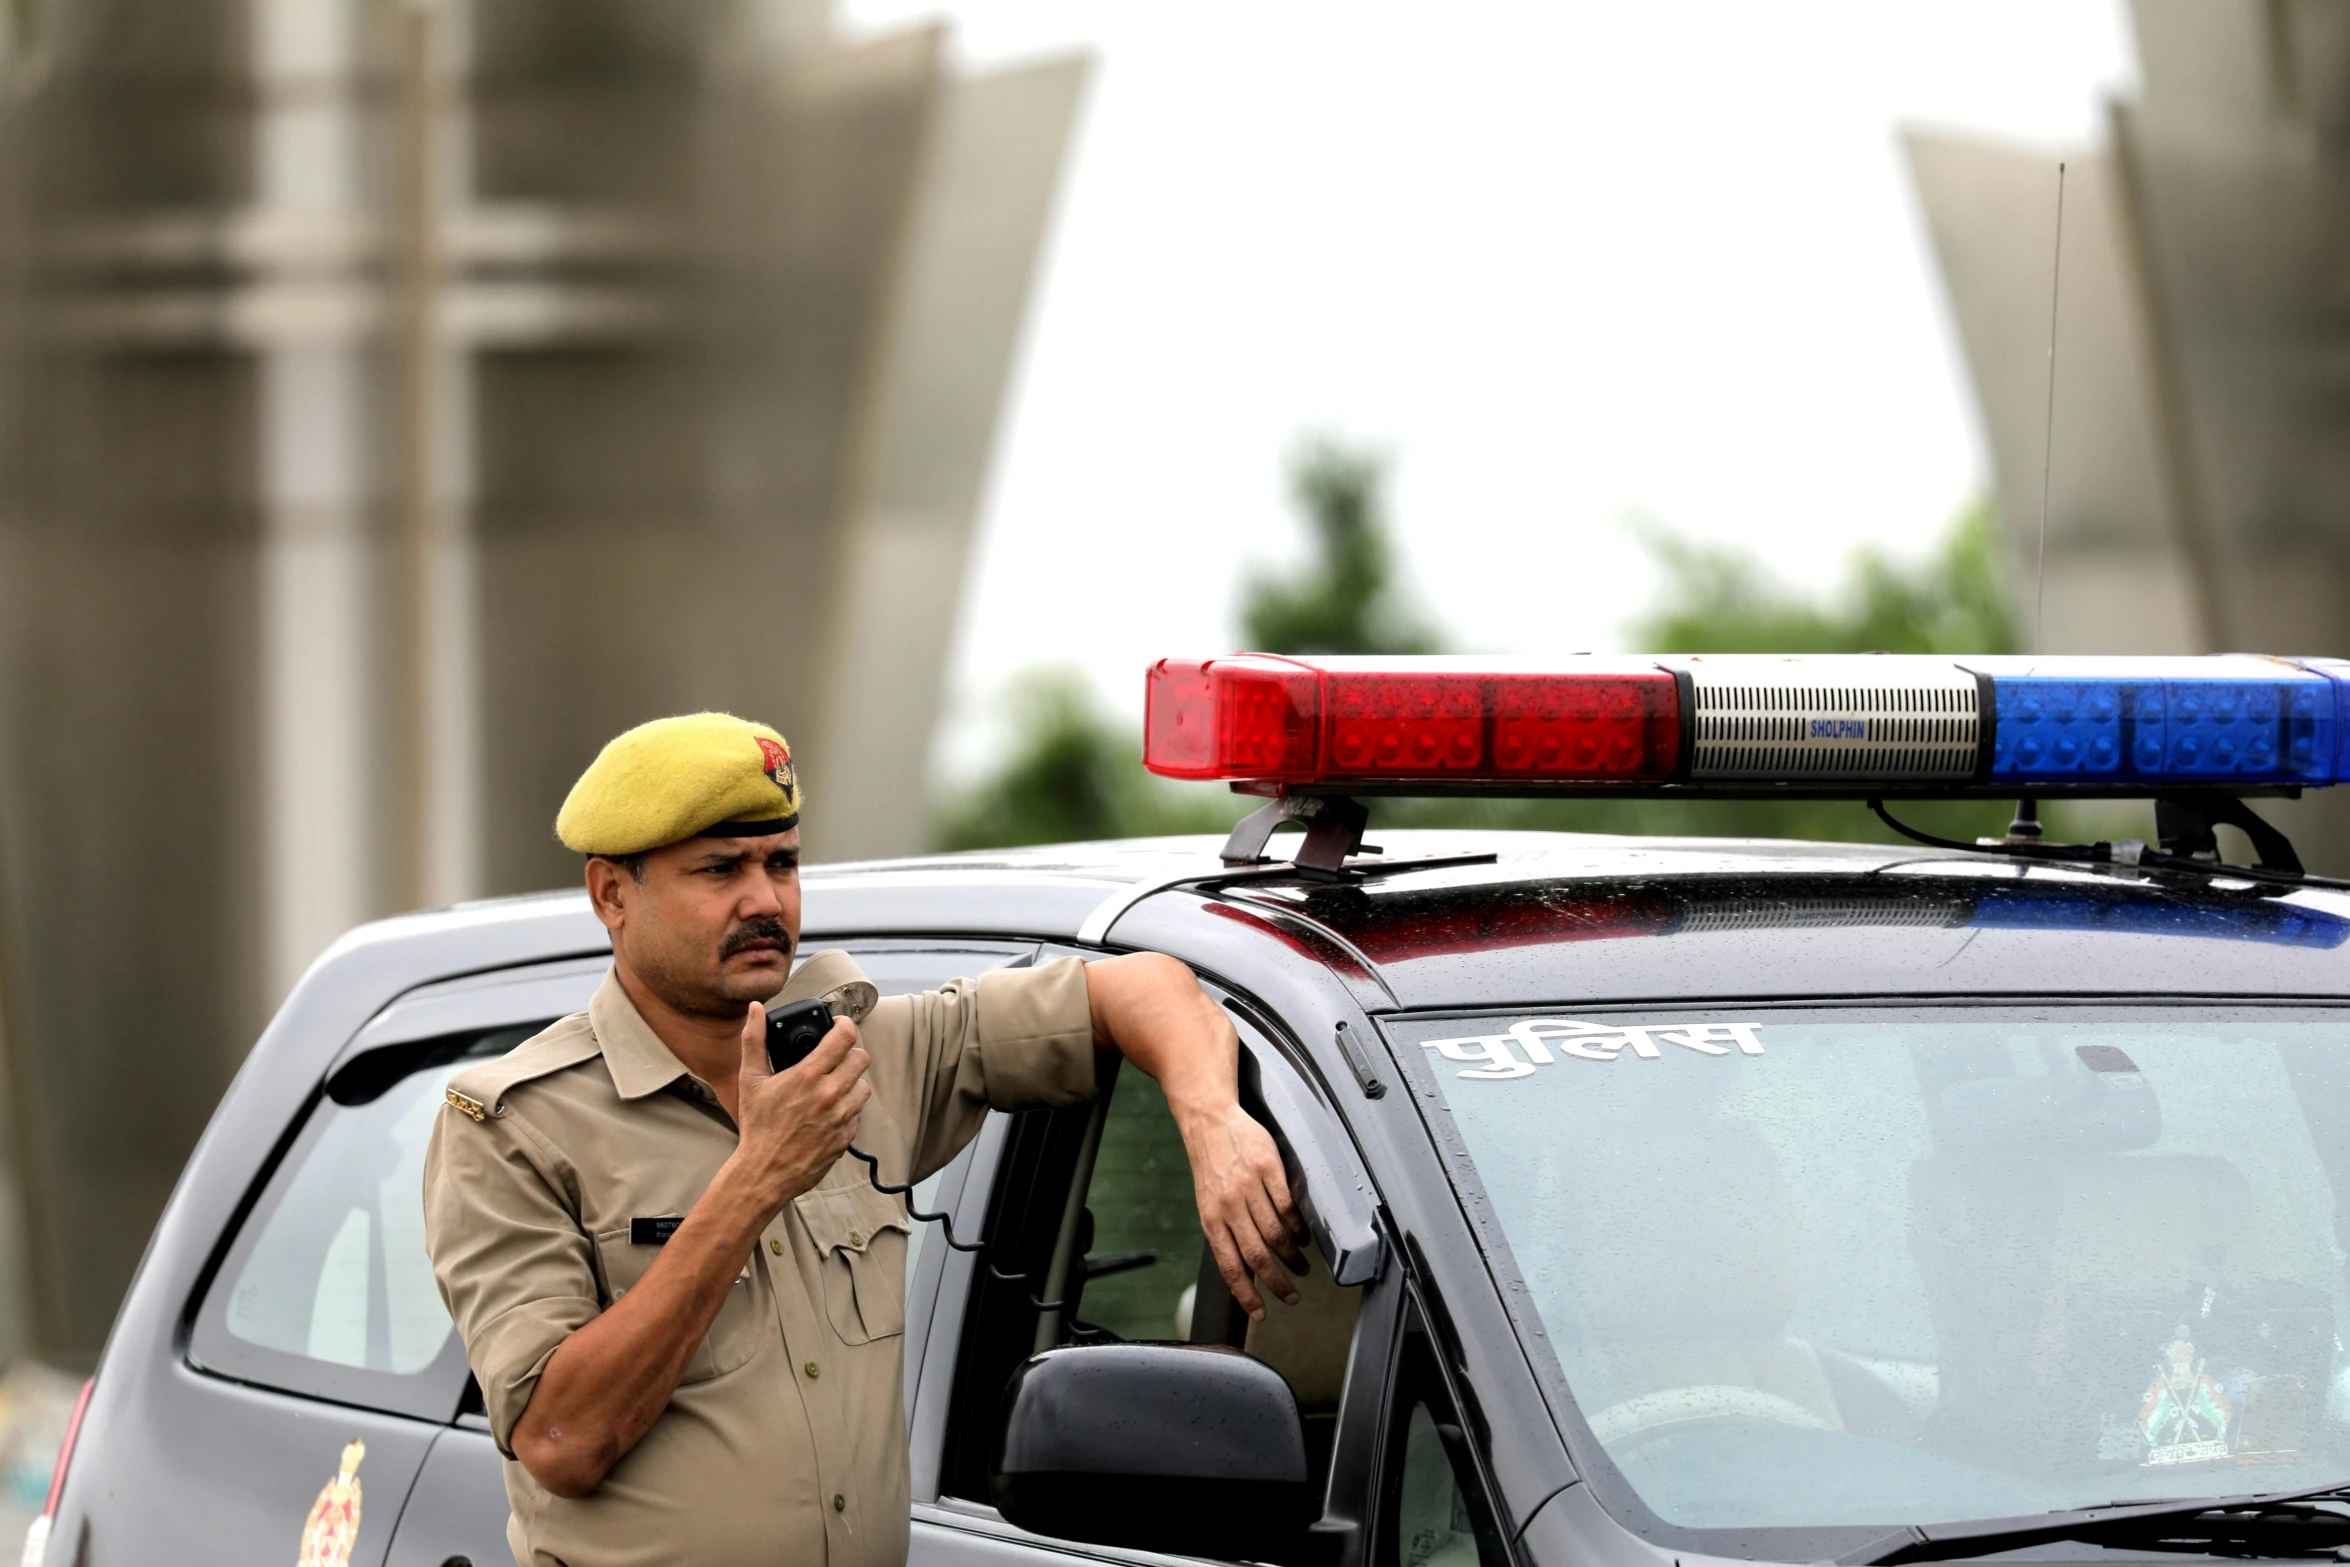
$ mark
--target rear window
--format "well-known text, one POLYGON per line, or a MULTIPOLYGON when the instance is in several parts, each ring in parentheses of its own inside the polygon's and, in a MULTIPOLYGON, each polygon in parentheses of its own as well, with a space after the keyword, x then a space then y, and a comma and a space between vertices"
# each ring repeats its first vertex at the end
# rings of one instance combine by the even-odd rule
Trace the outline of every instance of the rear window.
POLYGON ((199 1312, 191 1351, 207 1370, 290 1391, 445 1421, 455 1414, 466 1376, 464 1356, 436 1287, 424 1238, 420 1194, 426 1145, 450 1079, 475 1061, 504 1053, 546 1025, 533 1023, 374 1052, 351 1063, 332 1080, 243 1226, 199 1312))

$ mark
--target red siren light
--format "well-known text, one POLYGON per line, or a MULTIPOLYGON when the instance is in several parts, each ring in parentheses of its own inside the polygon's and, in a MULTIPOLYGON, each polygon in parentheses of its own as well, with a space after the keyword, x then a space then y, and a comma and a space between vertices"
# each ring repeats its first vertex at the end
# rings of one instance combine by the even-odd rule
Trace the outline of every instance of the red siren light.
POLYGON ((1572 671, 1513 672, 1420 658, 1404 667, 1369 658, 1298 659, 1245 654, 1210 660, 1161 660, 1148 674, 1144 763, 1150 770, 1171 778, 1289 783, 1663 782, 1673 778, 1680 759, 1681 702, 1674 676, 1648 662, 1592 660, 1572 671))

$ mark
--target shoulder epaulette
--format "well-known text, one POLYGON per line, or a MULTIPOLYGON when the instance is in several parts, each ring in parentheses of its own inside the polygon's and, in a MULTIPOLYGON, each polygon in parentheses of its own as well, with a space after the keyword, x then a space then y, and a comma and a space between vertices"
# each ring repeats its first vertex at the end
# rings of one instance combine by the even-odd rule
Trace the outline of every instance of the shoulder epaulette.
POLYGON ((878 1003, 878 991, 847 952, 835 949, 814 953, 806 959, 770 1005, 777 1006, 818 998, 825 1000, 837 1016, 845 1016, 861 1024, 878 1003))
POLYGON ((503 1097, 513 1087, 594 1058, 601 1051, 584 1012, 564 1019, 502 1056, 463 1071, 450 1081, 445 1102, 477 1122, 504 1113, 503 1097))

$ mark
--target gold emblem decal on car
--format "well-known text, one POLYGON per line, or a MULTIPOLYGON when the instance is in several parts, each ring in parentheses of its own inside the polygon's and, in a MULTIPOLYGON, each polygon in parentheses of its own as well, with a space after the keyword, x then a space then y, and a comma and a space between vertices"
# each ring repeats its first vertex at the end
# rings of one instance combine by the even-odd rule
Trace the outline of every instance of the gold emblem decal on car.
POLYGON ((312 1508, 302 1531, 298 1567, 347 1567, 355 1547, 361 1519, 362 1488, 356 1472, 366 1452, 363 1440, 353 1439, 342 1450, 339 1473, 324 1486, 312 1508))

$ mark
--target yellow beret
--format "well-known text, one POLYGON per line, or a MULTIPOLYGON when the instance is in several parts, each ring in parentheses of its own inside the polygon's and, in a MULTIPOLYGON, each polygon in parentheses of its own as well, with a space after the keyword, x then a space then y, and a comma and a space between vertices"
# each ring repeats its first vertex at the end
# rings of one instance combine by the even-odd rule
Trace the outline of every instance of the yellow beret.
POLYGON ((556 819, 556 835, 567 848, 588 855, 618 856, 644 852, 697 836, 744 837, 781 832, 797 824, 801 800, 789 748, 776 730, 723 713, 708 712, 656 720, 627 731, 609 742, 573 786, 556 819))

